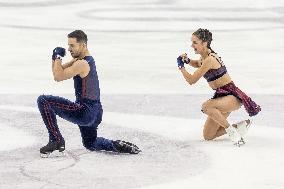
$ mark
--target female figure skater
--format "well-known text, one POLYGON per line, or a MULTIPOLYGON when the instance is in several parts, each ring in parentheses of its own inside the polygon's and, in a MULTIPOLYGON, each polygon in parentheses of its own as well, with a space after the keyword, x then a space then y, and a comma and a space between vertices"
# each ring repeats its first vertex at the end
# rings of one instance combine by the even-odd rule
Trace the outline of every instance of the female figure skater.
POLYGON ((228 73, 224 64, 219 56, 211 48, 212 34, 209 30, 200 28, 192 34, 191 40, 192 44, 191 46, 194 50, 196 54, 200 54, 201 56, 199 60, 193 60, 188 58, 186 53, 181 55, 177 58, 178 67, 184 78, 190 85, 195 84, 202 76, 206 79, 209 85, 215 92, 213 97, 202 104, 202 112, 209 116, 208 117, 204 125, 203 136, 205 140, 212 140, 227 133, 235 145, 239 146, 245 143, 244 142, 243 138, 247 131, 247 129, 251 123, 251 120, 245 120, 235 124, 231 124, 226 120, 230 113, 239 109, 243 104, 250 117, 255 115, 262 110, 256 103, 235 85, 228 73), (184 69, 184 63, 198 69, 194 73, 190 73, 184 69))

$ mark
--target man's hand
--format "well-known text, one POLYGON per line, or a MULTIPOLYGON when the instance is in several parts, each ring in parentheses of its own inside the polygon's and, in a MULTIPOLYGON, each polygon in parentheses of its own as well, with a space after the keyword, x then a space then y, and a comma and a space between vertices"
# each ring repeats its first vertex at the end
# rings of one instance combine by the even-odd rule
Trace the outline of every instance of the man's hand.
POLYGON ((53 51, 52 58, 53 61, 55 61, 55 59, 61 59, 65 56, 66 52, 64 48, 60 47, 56 47, 53 51))

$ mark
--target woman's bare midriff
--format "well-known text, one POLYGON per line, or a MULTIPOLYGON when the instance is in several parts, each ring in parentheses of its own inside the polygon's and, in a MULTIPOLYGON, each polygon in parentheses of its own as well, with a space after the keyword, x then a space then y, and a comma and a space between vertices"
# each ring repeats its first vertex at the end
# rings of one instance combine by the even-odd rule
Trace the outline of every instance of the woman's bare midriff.
POLYGON ((214 90, 223 86, 231 82, 232 82, 231 78, 227 73, 220 78, 216 80, 212 81, 208 83, 210 87, 214 90))

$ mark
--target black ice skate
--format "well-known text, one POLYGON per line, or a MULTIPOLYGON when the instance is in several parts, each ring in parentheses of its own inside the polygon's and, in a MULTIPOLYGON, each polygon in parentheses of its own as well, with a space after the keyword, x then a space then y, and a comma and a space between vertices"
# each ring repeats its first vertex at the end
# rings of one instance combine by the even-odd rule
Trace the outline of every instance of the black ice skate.
POLYGON ((121 141, 123 140, 115 140, 117 141, 113 141, 114 147, 119 151, 117 152, 122 153, 137 154, 141 152, 141 151, 136 145, 129 142, 121 141))
POLYGON ((49 157, 49 155, 53 152, 57 150, 59 151, 62 156, 63 154, 64 149, 65 151, 65 143, 64 141, 59 143, 56 141, 49 141, 49 143, 45 146, 41 148, 40 149, 40 153, 41 157, 45 158, 49 157))

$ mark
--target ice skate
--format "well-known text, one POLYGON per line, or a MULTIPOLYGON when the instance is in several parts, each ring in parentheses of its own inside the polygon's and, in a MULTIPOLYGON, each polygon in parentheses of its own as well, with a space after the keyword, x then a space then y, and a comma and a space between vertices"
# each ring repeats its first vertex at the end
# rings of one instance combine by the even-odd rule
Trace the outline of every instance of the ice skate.
POLYGON ((117 152, 122 153, 137 154, 141 152, 141 151, 136 145, 129 142, 121 141, 123 140, 115 140, 117 141, 113 141, 114 147, 119 151, 117 152))
POLYGON ((225 129, 229 137, 234 144, 235 145, 239 147, 240 146, 245 144, 244 140, 238 132, 236 128, 230 125, 229 127, 225 129))
POLYGON ((248 119, 246 120, 244 120, 235 124, 232 125, 236 128, 237 128, 238 133, 240 134, 242 138, 244 138, 248 131, 248 129, 252 123, 252 120, 248 119))
POLYGON ((65 142, 64 141, 60 143, 59 143, 56 141, 49 141, 49 143, 45 146, 41 148, 40 149, 40 155, 42 158, 46 158, 50 157, 51 154, 55 152, 53 151, 58 151, 59 153, 55 156, 64 156, 65 144, 65 142))

